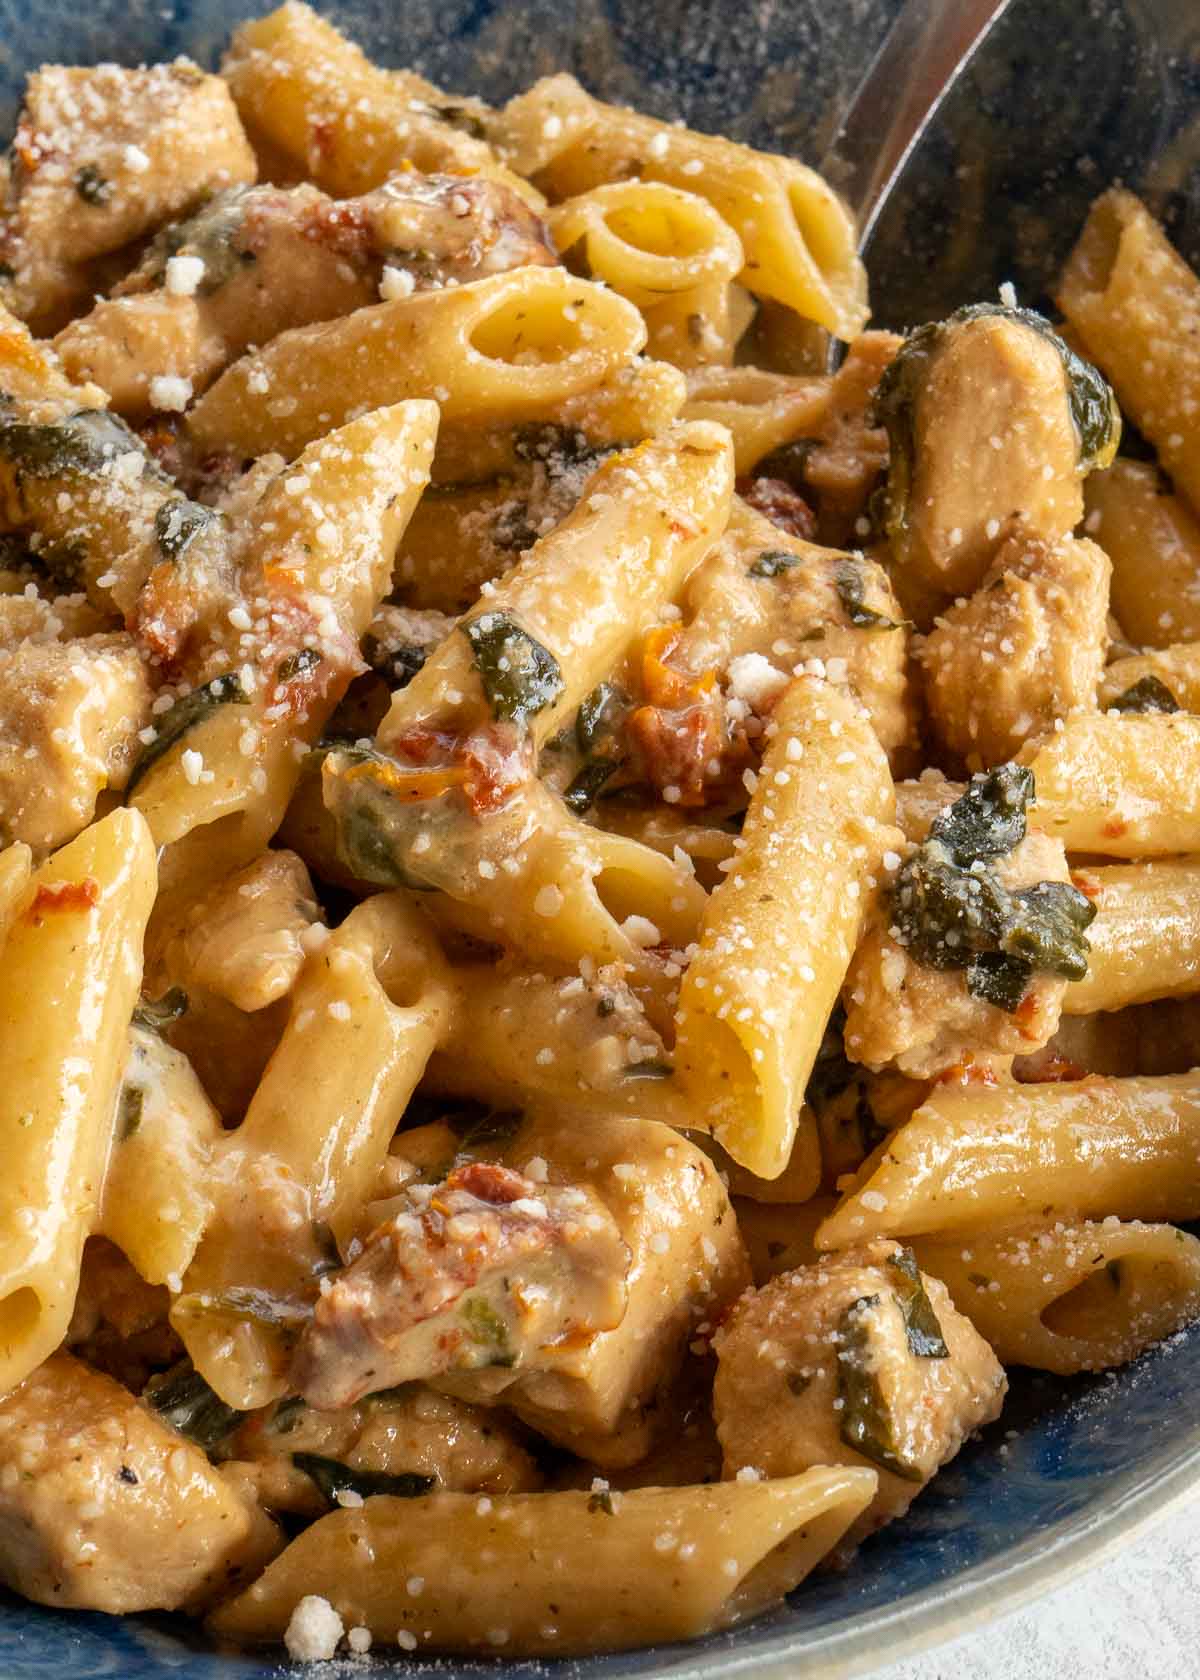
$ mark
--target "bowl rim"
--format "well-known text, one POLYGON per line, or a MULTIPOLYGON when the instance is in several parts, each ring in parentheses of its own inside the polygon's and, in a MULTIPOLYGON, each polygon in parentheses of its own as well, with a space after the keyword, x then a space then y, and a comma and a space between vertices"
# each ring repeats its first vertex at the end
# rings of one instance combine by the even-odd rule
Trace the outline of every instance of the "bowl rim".
POLYGON ((1049 1535, 1034 1533, 1000 1557, 984 1560, 945 1581, 925 1586, 894 1605, 876 1607, 825 1632, 805 1633, 802 1643, 787 1628, 744 1653, 732 1648, 714 1663, 710 1656, 643 1672, 643 1680, 670 1673, 671 1680, 731 1680, 735 1676, 754 1676, 756 1680, 782 1680, 795 1675, 799 1662, 822 1680, 854 1680, 886 1665, 946 1645, 1068 1585, 1200 1498, 1200 1432, 1198 1428, 1185 1448, 1164 1451, 1161 1459, 1128 1486, 1066 1518, 1049 1535))

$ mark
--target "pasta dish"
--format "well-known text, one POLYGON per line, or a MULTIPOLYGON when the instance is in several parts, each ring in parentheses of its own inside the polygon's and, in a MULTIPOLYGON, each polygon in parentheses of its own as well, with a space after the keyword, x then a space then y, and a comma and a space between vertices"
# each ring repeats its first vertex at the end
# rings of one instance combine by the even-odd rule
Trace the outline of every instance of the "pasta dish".
POLYGON ((106 1611, 184 1610, 220 1639, 322 1660, 342 1649, 564 1656, 685 1639, 752 1618, 894 1518, 1004 1403, 1008 1365, 1066 1374, 1123 1364, 1200 1312, 1200 1084, 1200 285, 1143 203, 1121 188, 1098 198, 1056 288, 1057 324, 1004 288, 904 337, 872 329, 852 216, 803 164, 606 104, 557 74, 496 109, 371 62, 314 11, 293 1, 236 31, 220 69, 44 66, 31 76, 4 172, 0 250, 0 1084, 0 1580, 39 1604, 106 1611))

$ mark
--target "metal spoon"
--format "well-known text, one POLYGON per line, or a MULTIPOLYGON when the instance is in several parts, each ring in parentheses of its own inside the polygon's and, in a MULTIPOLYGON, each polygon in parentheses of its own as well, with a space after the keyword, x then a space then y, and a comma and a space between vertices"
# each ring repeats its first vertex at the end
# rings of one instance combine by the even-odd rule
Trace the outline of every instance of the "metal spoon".
POLYGON ((1043 303, 1097 193, 1118 180, 1142 195, 1189 261, 1200 257, 1200 7, 1195 0, 1012 0, 990 7, 985 0, 909 0, 852 103, 825 165, 859 211, 875 309, 873 324, 900 328, 943 315, 962 303, 995 296, 1000 283, 1012 280, 1023 302, 1043 303))

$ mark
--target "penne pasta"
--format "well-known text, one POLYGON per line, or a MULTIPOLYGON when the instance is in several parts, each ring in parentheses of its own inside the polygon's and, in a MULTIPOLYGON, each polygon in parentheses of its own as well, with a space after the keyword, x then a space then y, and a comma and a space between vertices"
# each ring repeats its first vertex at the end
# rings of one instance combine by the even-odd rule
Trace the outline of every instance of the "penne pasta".
POLYGON ((1025 745, 1018 758, 1034 772, 1036 821, 1070 851, 1128 858, 1160 857, 1200 849, 1200 786, 1194 772, 1200 745, 1200 721, 1186 715, 1075 715, 1058 732, 1025 745))
POLYGON ((213 1165, 214 1216, 172 1309, 172 1320, 199 1371, 228 1403, 247 1410, 285 1394, 288 1350, 334 1241, 345 1237, 374 1184, 389 1141, 450 1015, 453 997, 439 954, 418 913, 398 894, 377 897, 357 909, 311 958, 295 989, 288 1025, 239 1128, 228 1136, 213 1165), (274 1246, 263 1245, 264 1196, 275 1202, 274 1246), (307 1092, 305 1104, 296 1105, 295 1091, 307 1092))
POLYGON ((1200 1082, 1195 1074, 1156 1078, 1090 1078, 1065 1083, 937 1085, 906 1125, 890 1135, 864 1163, 847 1194, 817 1232, 818 1248, 836 1248, 882 1236, 922 1235, 993 1227, 1032 1217, 1107 1217, 1154 1220, 1195 1218, 1200 1210, 1200 1169, 1196 1145, 1200 1126, 1200 1082))
POLYGON ((1160 226, 1133 193, 1115 187, 1097 199, 1059 281, 1057 300, 1070 326, 1112 382, 1118 396, 1146 437, 1153 443, 1166 470, 1195 507, 1200 505, 1200 435, 1195 410, 1200 398, 1200 362, 1194 342, 1200 311, 1200 280, 1173 248, 1160 226))
POLYGON ((645 344, 646 330, 636 310, 618 295, 556 268, 521 269, 461 286, 375 304, 334 321, 280 333, 269 345, 231 366, 196 404, 189 415, 189 438, 199 452, 228 447, 248 457, 276 451, 291 459, 307 444, 366 409, 434 393, 446 420, 460 420, 468 414, 500 423, 544 418, 568 398, 586 392, 627 365, 645 344))
POLYGON ((1090 948, 1087 977, 1069 985, 1062 1001, 1065 1013, 1079 1015, 1114 1010, 1164 997, 1186 996, 1200 989, 1200 862, 1192 857, 1074 870, 1073 879, 1098 910, 1088 934, 1090 948))
POLYGON ((1200 1314, 1200 1241, 1175 1227, 1107 1219, 1101 1222, 1055 1221, 1005 1231, 916 1239, 912 1245, 922 1268, 944 1282, 958 1310, 967 1316, 1005 1364, 1019 1364, 1065 1376, 1125 1364, 1200 1314))
MULTIPOLYGON (((680 988, 676 1058, 680 1081, 698 1110, 693 1125, 710 1132, 735 1161, 764 1178, 776 1178, 793 1155, 805 1086, 861 927, 868 883, 879 864, 893 810, 892 781, 876 738, 847 694, 814 678, 800 678, 788 689, 772 714, 775 730, 752 798, 734 868, 713 895, 702 922, 698 948, 680 988)), ((820 1179, 816 1129, 809 1134, 810 1194, 820 1179)))
POLYGON ((441 1494, 418 1500, 373 1499, 363 1511, 334 1512, 296 1541, 257 1583, 211 1618, 218 1635, 258 1643, 280 1639, 303 1592, 320 1592, 348 1625, 366 1626, 380 1642, 395 1640, 397 1629, 423 1650, 465 1649, 493 1655, 567 1655, 596 1647, 617 1649, 689 1637, 741 1621, 794 1586, 832 1549, 873 1495, 876 1478, 871 1470, 815 1469, 803 1475, 756 1483, 728 1482, 709 1487, 637 1489, 602 1500, 585 1492, 507 1496, 483 1503, 469 1495, 441 1494), (416 1604, 405 1583, 415 1577, 427 1583, 416 1604), (676 1560, 667 1572, 657 1562, 667 1548, 676 1560))
MULTIPOLYGON (((775 299, 845 339, 853 338, 865 322, 863 271, 856 254, 852 217, 839 198, 817 174, 799 163, 592 100, 590 124, 575 119, 560 131, 564 143, 535 172, 536 183, 555 202, 631 176, 695 192, 706 198, 741 240, 746 263, 739 278, 754 294, 775 299)), ((561 76, 524 94, 520 119, 525 126, 536 109, 552 117, 568 91, 561 76)))
POLYGON ((121 809, 88 829, 31 875, 0 956, 0 1065, 5 1069, 5 1118, 9 1166, 0 1221, 7 1232, 0 1267, 0 1393, 23 1381, 60 1344, 72 1313, 84 1240, 96 1224, 125 1051, 125 1034, 140 984, 142 939, 155 893, 154 850, 144 819, 121 809), (45 998, 57 1000, 52 1014, 45 1010, 45 998))

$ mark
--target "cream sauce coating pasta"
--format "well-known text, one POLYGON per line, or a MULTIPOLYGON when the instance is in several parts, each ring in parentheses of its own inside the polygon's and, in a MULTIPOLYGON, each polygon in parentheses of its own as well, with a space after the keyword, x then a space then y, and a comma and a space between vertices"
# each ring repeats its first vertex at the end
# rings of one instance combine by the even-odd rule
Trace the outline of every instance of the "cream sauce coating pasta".
POLYGON ((0 204, 0 1263, 0 1581, 36 1602, 115 1614, 155 1608, 207 1618, 212 1635, 313 1660, 375 1648, 527 1658, 637 1648, 738 1626, 905 1510, 974 1432, 1002 1416, 1009 1362, 1067 1374, 1119 1365, 1200 1315, 1200 1243, 1169 1222, 1200 1218, 1200 533, 1195 276, 1132 194, 1103 194, 1060 281, 1065 332, 1008 296, 899 335, 873 330, 851 212, 806 164, 604 103, 567 73, 543 77, 501 109, 372 60, 307 5, 291 0, 235 31, 222 66, 45 66, 29 78, 0 204), (1118 457, 1122 402, 1158 459, 1118 457))

